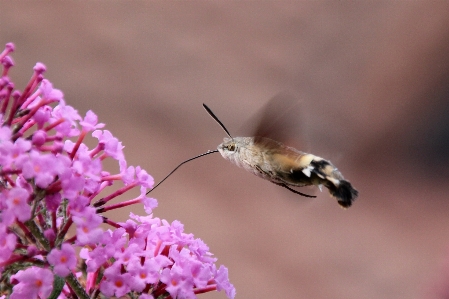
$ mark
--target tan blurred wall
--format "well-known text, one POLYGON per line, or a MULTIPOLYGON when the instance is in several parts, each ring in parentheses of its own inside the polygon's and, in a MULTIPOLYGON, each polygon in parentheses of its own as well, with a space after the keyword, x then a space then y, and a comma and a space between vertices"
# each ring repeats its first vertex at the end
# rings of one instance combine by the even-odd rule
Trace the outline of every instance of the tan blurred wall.
MULTIPOLYGON (((48 66, 47 78, 65 93, 66 101, 84 114, 90 108, 124 144, 129 164, 143 166, 158 181, 182 160, 216 147, 225 135, 203 110, 200 104, 207 103, 234 134, 245 132, 241 127, 272 97, 285 91, 300 98, 302 128, 296 138, 307 140, 307 149, 334 162, 360 192, 360 197, 351 209, 344 211, 324 191, 314 200, 300 198, 229 164, 218 155, 209 156, 184 166, 152 194, 160 201, 154 215, 171 220, 178 219, 184 223, 187 231, 204 240, 229 271, 239 298, 437 298, 445 279, 441 265, 449 251, 449 204, 447 199, 449 120, 449 3, 442 1, 382 2, 142 2, 62 2, 0 1, 0 43, 15 42, 17 49, 13 56, 17 64, 11 76, 18 85, 24 86, 36 61, 41 61, 48 66)), ((205 294, 202 298, 225 298, 224 294, 205 294)), ((110 216, 124 221, 126 213, 110 216)))

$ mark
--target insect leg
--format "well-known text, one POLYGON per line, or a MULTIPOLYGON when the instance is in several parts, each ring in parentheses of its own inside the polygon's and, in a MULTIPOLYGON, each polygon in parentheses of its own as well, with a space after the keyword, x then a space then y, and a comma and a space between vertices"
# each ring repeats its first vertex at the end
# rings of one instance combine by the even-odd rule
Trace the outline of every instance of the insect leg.
POLYGON ((302 195, 302 196, 310 198, 316 198, 317 196, 310 195, 302 193, 287 186, 286 184, 282 183, 278 183, 272 182, 275 184, 283 187, 287 189, 296 194, 302 195))

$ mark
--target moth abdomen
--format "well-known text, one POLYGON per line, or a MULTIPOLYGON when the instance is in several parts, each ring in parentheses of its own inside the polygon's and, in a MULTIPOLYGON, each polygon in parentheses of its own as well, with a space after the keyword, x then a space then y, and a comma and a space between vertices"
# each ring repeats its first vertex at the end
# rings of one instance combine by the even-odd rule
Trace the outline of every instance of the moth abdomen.
POLYGON ((329 189, 330 194, 337 199, 338 203, 344 208, 346 208, 350 207, 358 195, 358 191, 352 187, 351 183, 346 180, 339 180, 339 182, 337 185, 329 184, 329 186, 325 186, 329 189))
POLYGON ((311 163, 312 168, 312 173, 314 173, 321 179, 322 183, 329 191, 332 196, 336 198, 338 202, 342 207, 346 208, 350 207, 358 195, 358 191, 352 187, 351 183, 343 178, 342 174, 338 170, 333 164, 326 160, 317 157, 311 163))

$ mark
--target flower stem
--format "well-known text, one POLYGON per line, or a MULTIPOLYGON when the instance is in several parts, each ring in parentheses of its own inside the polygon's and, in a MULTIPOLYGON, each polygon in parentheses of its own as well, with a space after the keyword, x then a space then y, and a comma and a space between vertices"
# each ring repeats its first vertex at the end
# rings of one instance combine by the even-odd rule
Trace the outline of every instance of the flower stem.
POLYGON ((89 299, 89 295, 86 293, 84 289, 81 285, 77 279, 73 274, 74 273, 70 273, 66 278, 66 282, 78 297, 78 298, 83 299, 89 299))
POLYGON ((39 242, 43 247, 46 250, 51 250, 50 245, 48 241, 37 225, 33 220, 29 220, 25 222, 26 227, 30 230, 33 235, 39 242))

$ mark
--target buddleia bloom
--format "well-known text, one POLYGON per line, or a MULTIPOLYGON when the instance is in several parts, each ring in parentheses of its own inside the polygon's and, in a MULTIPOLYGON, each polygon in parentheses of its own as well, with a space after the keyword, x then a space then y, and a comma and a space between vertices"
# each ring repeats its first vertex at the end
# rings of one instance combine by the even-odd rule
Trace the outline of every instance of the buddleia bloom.
POLYGON ((0 298, 109 298, 113 297, 146 299, 155 298, 193 298, 202 293, 223 289, 229 298, 234 298, 235 290, 228 278, 227 270, 223 265, 217 269, 216 260, 204 242, 185 232, 181 223, 177 220, 171 223, 153 216, 153 209, 157 207, 157 200, 145 195, 154 185, 154 179, 141 167, 128 166, 124 156, 122 143, 110 133, 91 110, 83 117, 72 107, 66 104, 63 92, 54 88, 51 82, 44 77, 46 67, 41 63, 37 63, 31 78, 23 91, 18 91, 9 77, 9 72, 14 63, 9 54, 14 51, 14 45, 10 42, 0 54, 3 69, 0 82, 0 298), (131 213, 127 221, 119 223, 104 216, 104 212, 124 207, 133 204, 143 204, 147 215, 136 215, 131 213), (137 187, 141 194, 112 205, 110 201, 137 187), (105 159, 114 160, 118 165, 119 172, 111 173, 102 167, 105 159), (86 137, 96 141, 92 148, 85 144, 86 137), (118 190, 107 192, 112 184, 119 185, 118 190), (109 229, 102 228, 102 224, 108 225, 109 229))

